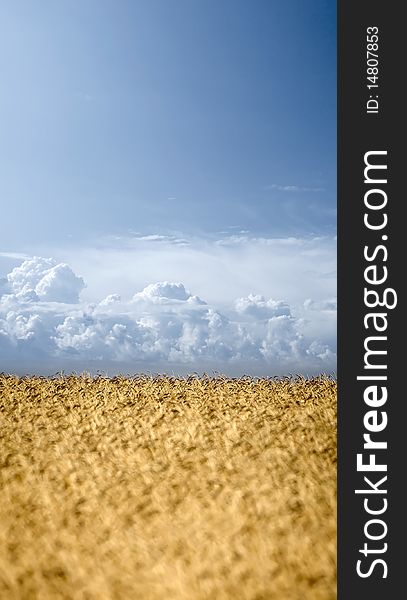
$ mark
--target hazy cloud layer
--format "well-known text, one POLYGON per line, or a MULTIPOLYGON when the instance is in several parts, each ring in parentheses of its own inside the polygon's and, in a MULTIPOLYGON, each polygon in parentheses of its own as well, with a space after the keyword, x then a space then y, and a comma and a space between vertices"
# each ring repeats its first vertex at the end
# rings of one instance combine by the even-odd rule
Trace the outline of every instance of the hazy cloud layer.
POLYGON ((79 244, 63 248, 44 247, 39 253, 44 256, 52 255, 60 262, 67 262, 76 274, 80 274, 88 285, 80 295, 83 300, 89 302, 99 302, 100 298, 115 293, 128 300, 151 284, 164 281, 181 282, 192 295, 196 295, 209 304, 223 310, 234 305, 237 298, 261 295, 266 299, 285 300, 294 311, 308 298, 319 301, 336 296, 336 241, 334 237, 311 237, 267 238, 245 233, 238 227, 230 227, 230 234, 214 234, 212 239, 184 235, 183 231, 172 234, 155 234, 140 236, 136 233, 125 236, 112 236, 92 241, 86 246, 79 244))
POLYGON ((68 265, 49 258, 34 257, 26 260, 0 281, 0 357, 3 364, 19 373, 24 365, 37 364, 42 360, 45 369, 53 361, 66 370, 91 361, 102 370, 120 371, 120 366, 125 364, 127 372, 133 363, 144 370, 160 370, 166 365, 179 371, 200 371, 208 366, 224 372, 253 372, 271 375, 289 370, 297 372, 331 371, 335 369, 335 340, 332 333, 336 317, 334 299, 306 299, 297 312, 285 301, 250 293, 220 307, 196 295, 181 282, 162 281, 150 283, 124 300, 114 292, 95 302, 80 301, 80 295, 86 284, 68 265))

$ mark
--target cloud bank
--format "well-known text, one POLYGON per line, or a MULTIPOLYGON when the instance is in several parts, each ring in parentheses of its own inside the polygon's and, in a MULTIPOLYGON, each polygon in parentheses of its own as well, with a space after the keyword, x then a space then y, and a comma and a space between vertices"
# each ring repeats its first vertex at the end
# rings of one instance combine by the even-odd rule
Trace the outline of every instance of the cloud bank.
POLYGON ((80 297, 86 282, 67 265, 50 258, 33 257, 23 262, 0 280, 0 370, 26 371, 47 373, 54 368, 68 370, 89 367, 113 373, 146 370, 184 373, 211 369, 232 374, 248 374, 271 375, 292 372, 301 373, 332 372, 336 366, 335 341, 326 331, 331 331, 336 318, 335 299, 320 300, 306 299, 296 311, 285 301, 255 294, 239 297, 220 308, 195 294, 180 281, 163 281, 150 283, 125 300, 118 293, 112 293, 95 302, 83 302, 80 297))
MULTIPOLYGON (((37 249, 36 253, 55 256, 58 262, 67 262, 75 272, 83 277, 87 285, 81 294, 82 301, 99 302, 101 298, 113 293, 128 299, 151 284, 164 281, 181 282, 192 292, 210 305, 225 310, 233 305, 236 299, 252 295, 262 295, 268 299, 284 299, 294 311, 308 298, 318 302, 336 295, 336 241, 334 237, 284 238, 265 238, 239 232, 221 236, 214 234, 211 238, 188 236, 181 232, 170 235, 156 234, 148 236, 136 234, 101 238, 87 242, 86 246, 79 244, 63 247, 37 249)), ((10 264, 9 271, 17 264, 10 264)))

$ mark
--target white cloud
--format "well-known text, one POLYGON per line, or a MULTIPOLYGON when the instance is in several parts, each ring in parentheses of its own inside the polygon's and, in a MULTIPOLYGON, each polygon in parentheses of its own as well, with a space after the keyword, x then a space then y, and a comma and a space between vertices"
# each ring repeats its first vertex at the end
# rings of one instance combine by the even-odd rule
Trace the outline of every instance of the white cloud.
POLYGON ((17 260, 25 260, 30 258, 29 256, 23 253, 15 252, 0 252, 0 258, 7 258, 17 260))
MULTIPOLYGON (((44 252, 49 252, 61 262, 67 262, 75 272, 82 275, 88 285, 81 295, 85 301, 98 302, 112 292, 119 294, 125 300, 130 300, 132 296, 153 282, 182 282, 191 293, 197 295, 208 303, 224 310, 232 305, 238 297, 248 297, 249 293, 262 295, 266 298, 283 299, 293 307, 301 306, 306 298, 313 298, 316 302, 336 295, 336 276, 331 276, 336 267, 336 241, 334 237, 282 238, 269 238, 240 234, 209 238, 189 237, 184 245, 173 243, 171 235, 159 242, 130 236, 118 239, 106 238, 88 246, 74 246, 63 248, 45 248, 44 252)), ((186 239, 182 233, 177 232, 178 239, 186 239)))
POLYGON ((39 300, 72 303, 78 302, 79 294, 85 286, 83 279, 75 275, 70 267, 64 263, 57 263, 54 259, 48 258, 35 257, 24 261, 19 267, 15 267, 7 276, 7 281, 9 290, 25 301, 31 300, 32 301, 39 300))
POLYGON ((159 283, 150 284, 140 292, 136 293, 133 297, 133 301, 142 300, 149 300, 153 301, 170 300, 186 301, 191 295, 185 288, 182 283, 158 282, 159 283))
POLYGON ((190 304, 202 305, 207 304, 197 296, 192 294, 186 289, 182 283, 174 283, 165 281, 147 285, 143 290, 133 295, 132 302, 151 302, 155 304, 169 304, 187 302, 190 304))
POLYGON ((249 294, 249 297, 237 299, 235 304, 237 312, 246 316, 250 316, 260 320, 268 319, 281 316, 290 316, 290 307, 285 303, 280 301, 276 301, 272 299, 267 300, 263 297, 265 296, 249 294))
POLYGON ((79 299, 86 283, 66 264, 50 259, 35 257, 24 262, 8 274, 0 289, 0 355, 3 364, 12 370, 21 370, 21 359, 26 365, 35 364, 37 371, 46 370, 51 363, 67 370, 93 360, 93 367, 118 372, 123 366, 154 371, 159 365, 166 370, 173 368, 179 371, 201 371, 209 366, 219 371, 271 375, 288 371, 305 372, 332 371, 335 367, 335 339, 332 333, 332 324, 336 321, 332 298, 304 301, 297 312, 287 302, 252 293, 219 306, 212 302, 207 303, 191 293, 180 281, 163 281, 149 284, 126 300, 116 293, 111 293, 99 302, 89 302, 79 299))
POLYGON ((270 189, 285 192, 322 192, 326 190, 321 187, 310 187, 294 185, 286 185, 272 184, 265 187, 266 191, 270 189))
POLYGON ((109 294, 107 297, 102 300, 99 304, 99 306, 108 306, 117 303, 121 302, 121 296, 118 294, 109 294))

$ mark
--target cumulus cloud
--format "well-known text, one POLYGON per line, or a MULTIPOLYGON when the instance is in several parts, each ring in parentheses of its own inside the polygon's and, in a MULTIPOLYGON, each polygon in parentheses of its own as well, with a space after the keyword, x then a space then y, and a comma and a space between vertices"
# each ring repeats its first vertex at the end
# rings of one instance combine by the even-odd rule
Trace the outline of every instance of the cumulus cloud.
POLYGON ((143 290, 133 295, 132 302, 144 302, 156 304, 168 304, 188 302, 190 304, 202 305, 206 303, 197 296, 190 293, 182 283, 167 282, 159 282, 147 285, 143 290))
POLYGON ((38 300, 71 303, 79 302, 79 294, 85 286, 83 279, 76 276, 70 267, 64 263, 58 263, 53 259, 49 258, 33 257, 32 259, 26 260, 18 267, 16 267, 7 275, 6 292, 8 291, 25 301, 34 301, 38 300))
POLYGON ((165 300, 173 300, 186 301, 191 295, 185 288, 182 283, 158 282, 159 283, 150 284, 141 291, 135 294, 133 298, 136 302, 138 299, 156 301, 165 300))
POLYGON ((257 295, 249 294, 248 297, 236 300, 235 305, 238 313, 252 317, 256 319, 268 319, 280 316, 290 316, 290 306, 281 301, 276 301, 272 299, 268 299, 268 300, 261 295, 257 295))
POLYGON ((181 237, 177 235, 173 235, 153 234, 144 235, 138 232, 132 232, 132 238, 140 242, 152 242, 167 243, 173 245, 188 245, 189 241, 185 237, 181 237))
POLYGON ((335 349, 333 339, 310 326, 317 321, 316 316, 325 311, 330 323, 335 319, 333 299, 328 298, 326 302, 305 300, 298 315, 287 302, 257 294, 247 294, 220 308, 194 295, 182 282, 164 281, 149 284, 126 300, 114 292, 100 301, 91 303, 79 300, 85 282, 66 264, 47 258, 33 257, 15 268, 0 283, 0 358, 17 371, 22 358, 28 366, 31 360, 43 360, 44 365, 54 359, 67 371, 73 363, 92 361, 102 369, 120 371, 120 365, 136 364, 147 370, 154 370, 158 365, 199 372, 207 365, 224 372, 250 372, 255 368, 257 373, 272 375, 290 369, 299 372, 332 371, 335 367, 335 349))
POLYGON ((110 294, 106 297, 101 301, 100 300, 99 306, 107 306, 121 302, 121 296, 118 294, 110 294))

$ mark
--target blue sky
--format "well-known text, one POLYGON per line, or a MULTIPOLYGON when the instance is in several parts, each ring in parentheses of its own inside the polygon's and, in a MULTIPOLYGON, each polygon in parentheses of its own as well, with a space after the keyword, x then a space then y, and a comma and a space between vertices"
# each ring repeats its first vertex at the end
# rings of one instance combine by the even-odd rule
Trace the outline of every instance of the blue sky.
POLYGON ((90 232, 178 230, 212 232, 230 225, 274 235, 335 230, 336 124, 335 3, 331 1, 215 0, 63 1, 17 2, 2 3, 0 32, 2 85, 1 101, 0 194, 4 215, 2 236, 11 246, 30 245, 46 237, 88 236, 90 232), (26 218, 17 230, 13 225, 23 211, 26 218), (298 186, 296 191, 282 191, 286 186, 298 186))
MULTIPOLYGON (((299 306, 300 298, 284 284, 286 266, 293 258, 273 246, 273 258, 267 254, 271 239, 323 240, 310 257, 309 272, 319 272, 314 287, 319 302, 335 295, 335 248, 325 242, 334 239, 336 228, 336 3, 332 1, 216 0, 70 0, 12 1, 0 4, 0 68, 2 75, 0 102, 0 277, 5 277, 27 257, 54 257, 58 263, 66 263, 89 284, 80 294, 89 301, 118 289, 129 297, 150 283, 168 279, 198 286, 195 269, 199 263, 205 275, 205 265, 216 259, 215 273, 232 288, 239 262, 249 271, 239 275, 235 296, 247 297, 250 293, 276 297, 299 306), (255 267, 260 263, 281 264, 273 272, 274 289, 255 267), (138 275, 128 273, 135 264, 138 275), (326 290, 326 279, 334 279, 326 290), (229 241, 234 249, 224 250, 229 241)), ((217 299, 215 282, 207 282, 208 297, 219 306, 230 300, 225 286, 217 299)), ((6 294, 22 292, 6 281, 6 294)), ((301 276, 292 265, 293 278, 301 276)))

